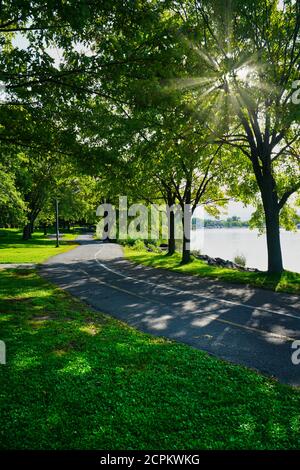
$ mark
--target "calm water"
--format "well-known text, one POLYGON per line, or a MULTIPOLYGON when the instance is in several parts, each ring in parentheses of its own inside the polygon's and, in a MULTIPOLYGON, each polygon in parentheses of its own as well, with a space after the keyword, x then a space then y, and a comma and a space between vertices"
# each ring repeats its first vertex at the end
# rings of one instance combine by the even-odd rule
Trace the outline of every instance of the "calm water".
MULTIPOLYGON (((202 254, 206 254, 213 257, 220 257, 224 259, 233 260, 237 254, 241 254, 245 255, 248 267, 253 267, 264 270, 267 268, 267 256, 265 235, 259 236, 257 230, 250 230, 246 228, 233 228, 231 229, 207 229, 193 232, 192 245, 192 249, 200 249, 202 254)), ((289 232, 281 230, 281 239, 284 263, 285 268, 292 271, 300 272, 300 229, 296 232, 289 232)))

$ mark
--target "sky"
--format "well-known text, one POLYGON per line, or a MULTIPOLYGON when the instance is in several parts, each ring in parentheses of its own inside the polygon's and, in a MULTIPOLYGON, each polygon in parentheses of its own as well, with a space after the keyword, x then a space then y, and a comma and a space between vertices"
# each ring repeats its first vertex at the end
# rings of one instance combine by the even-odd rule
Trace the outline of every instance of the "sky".
POLYGON ((249 220, 249 219, 254 211, 255 210, 253 206, 243 206, 245 205, 240 202, 236 201, 230 201, 228 204, 227 210, 225 211, 226 210, 222 211, 225 213, 223 217, 222 215, 221 218, 226 218, 228 217, 237 216, 241 218, 241 220, 249 220))

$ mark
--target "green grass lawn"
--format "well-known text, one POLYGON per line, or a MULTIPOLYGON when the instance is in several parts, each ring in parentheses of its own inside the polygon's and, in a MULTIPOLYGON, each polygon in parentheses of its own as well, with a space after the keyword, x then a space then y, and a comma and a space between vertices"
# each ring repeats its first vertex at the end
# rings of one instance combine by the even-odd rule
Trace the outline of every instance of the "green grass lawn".
POLYGON ((62 241, 60 241, 61 246, 56 249, 56 240, 47 238, 40 232, 35 232, 30 240, 26 241, 22 240, 22 233, 20 230, 12 229, 0 229, 0 264, 9 263, 39 263, 44 261, 50 257, 67 251, 75 247, 77 245, 71 242, 76 238, 77 234, 65 234, 62 241))
POLYGON ((276 382, 243 367, 229 364, 191 347, 141 333, 110 317, 94 312, 78 300, 45 282, 31 270, 2 270, 0 274, 0 338, 7 343, 7 365, 0 365, 1 382, 0 395, 0 448, 5 449, 248 449, 300 449, 300 390, 281 385, 276 382))
POLYGON ((193 261, 184 265, 180 265, 181 256, 177 252, 172 256, 166 256, 166 254, 160 254, 144 251, 138 251, 132 248, 126 246, 124 249, 125 256, 132 261, 136 263, 154 267, 161 268, 188 274, 196 275, 202 277, 208 277, 217 279, 222 281, 226 281, 234 283, 247 284, 253 286, 276 291, 300 294, 300 274, 292 272, 286 271, 280 276, 270 275, 265 272, 256 273, 254 272, 245 272, 232 269, 211 266, 199 259, 193 259, 193 261))

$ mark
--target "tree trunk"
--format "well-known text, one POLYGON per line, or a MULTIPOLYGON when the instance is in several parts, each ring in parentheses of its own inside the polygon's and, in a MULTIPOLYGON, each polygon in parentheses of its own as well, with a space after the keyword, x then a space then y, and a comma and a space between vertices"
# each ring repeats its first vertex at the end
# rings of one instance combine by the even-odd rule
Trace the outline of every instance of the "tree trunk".
POLYGON ((260 191, 264 210, 266 229, 266 235, 268 259, 268 273, 272 274, 281 275, 283 271, 283 265, 280 235, 280 228, 279 217, 281 208, 279 202, 276 182, 273 175, 272 168, 272 157, 269 149, 266 149, 263 155, 260 159, 258 153, 252 152, 252 165, 260 191))
POLYGON ((268 255, 268 272, 271 274, 281 274, 283 271, 283 265, 281 245, 280 236, 279 211, 277 208, 269 207, 265 208, 266 228, 267 247, 268 255))
POLYGON ((190 228, 191 222, 191 216, 190 212, 184 216, 182 220, 183 228, 183 236, 182 255, 181 264, 186 264, 190 262, 191 260, 190 251, 190 240, 191 226, 190 228))
POLYGON ((169 228, 168 247, 168 255, 171 256, 175 253, 175 215, 173 211, 170 211, 169 216, 169 228))
POLYGON ((192 213, 191 202, 191 190, 192 184, 191 179, 187 179, 185 189, 185 199, 181 201, 181 206, 183 213, 182 220, 183 230, 183 234, 182 255, 181 264, 188 264, 191 260, 190 254, 191 224, 192 213))
POLYGON ((32 230, 32 226, 30 222, 26 224, 23 229, 23 240, 29 240, 31 238, 32 230))
POLYGON ((168 204, 168 214, 167 212, 168 218, 168 251, 167 256, 172 256, 175 252, 175 214, 173 209, 172 211, 173 203, 174 205, 174 201, 173 199, 169 199, 168 204))
MULTIPOLYGON (((110 230, 109 223, 106 223, 104 226, 103 230, 102 239, 105 242, 110 242, 110 238, 109 237, 110 233, 109 228, 110 230)), ((108 211, 105 211, 104 214, 104 218, 110 217, 108 211)))
POLYGON ((268 259, 268 273, 280 275, 283 271, 283 264, 280 235, 280 225, 279 218, 280 210, 278 202, 278 197, 274 182, 272 175, 265 175, 264 181, 261 190, 263 204, 265 216, 268 259))
POLYGON ((34 231, 34 224, 37 217, 40 211, 41 210, 35 210, 37 211, 32 211, 29 217, 29 222, 24 226, 23 233, 23 240, 28 240, 30 239, 32 234, 34 231))

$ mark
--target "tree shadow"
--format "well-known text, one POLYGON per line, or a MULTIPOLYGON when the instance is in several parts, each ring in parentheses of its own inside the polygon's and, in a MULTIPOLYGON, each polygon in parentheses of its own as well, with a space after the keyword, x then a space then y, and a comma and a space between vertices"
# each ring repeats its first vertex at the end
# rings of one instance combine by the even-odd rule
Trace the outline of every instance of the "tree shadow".
MULTIPOLYGON (((72 448, 76 449, 157 448, 201 448, 275 448, 298 447, 300 437, 290 431, 297 426, 299 411, 299 396, 296 391, 267 380, 262 376, 198 352, 177 343, 166 341, 160 336, 167 330, 159 330, 153 336, 145 335, 96 311, 85 309, 84 304, 57 293, 49 285, 49 297, 54 296, 49 312, 50 318, 40 318, 38 291, 31 299, 32 305, 24 304, 22 318, 7 305, 7 312, 13 316, 3 329, 9 348, 9 362, 2 375, 3 398, 2 443, 3 448, 72 448)), ((181 327, 173 325, 175 333, 183 332, 183 343, 196 328, 186 312, 186 323, 181 327)), ((71 271, 94 267, 92 262, 65 267, 66 281, 70 279, 71 271)), ((157 311, 146 302, 141 303, 145 314, 153 319, 165 313, 157 311)), ((129 307, 134 315, 142 312, 127 297, 121 301, 125 310, 129 307)), ((34 293, 38 283, 42 289, 47 287, 36 277, 27 284, 34 293)), ((12 289, 14 293, 25 286, 21 278, 12 289)), ((225 328, 219 330, 218 341, 225 340, 225 328)), ((81 286, 86 288, 91 281, 83 279, 81 286)), ((168 322, 176 322, 176 309, 168 322)), ((202 329, 207 334, 213 322, 202 329)), ((61 266, 57 264, 54 268, 57 276, 61 266)), ((184 302, 177 298, 174 305, 184 302)), ((120 266, 121 261, 116 259, 116 265, 120 266)), ((104 290, 99 298, 106 296, 104 290)))
POLYGON ((177 340, 208 352, 226 360, 253 368, 270 376, 276 376, 280 381, 300 386, 300 373, 291 361, 291 338, 298 339, 300 334, 299 298, 244 286, 231 285, 143 266, 130 263, 120 256, 104 262, 109 269, 105 268, 95 260, 77 261, 65 263, 52 263, 41 268, 41 274, 98 310, 122 320, 144 332, 177 340))

